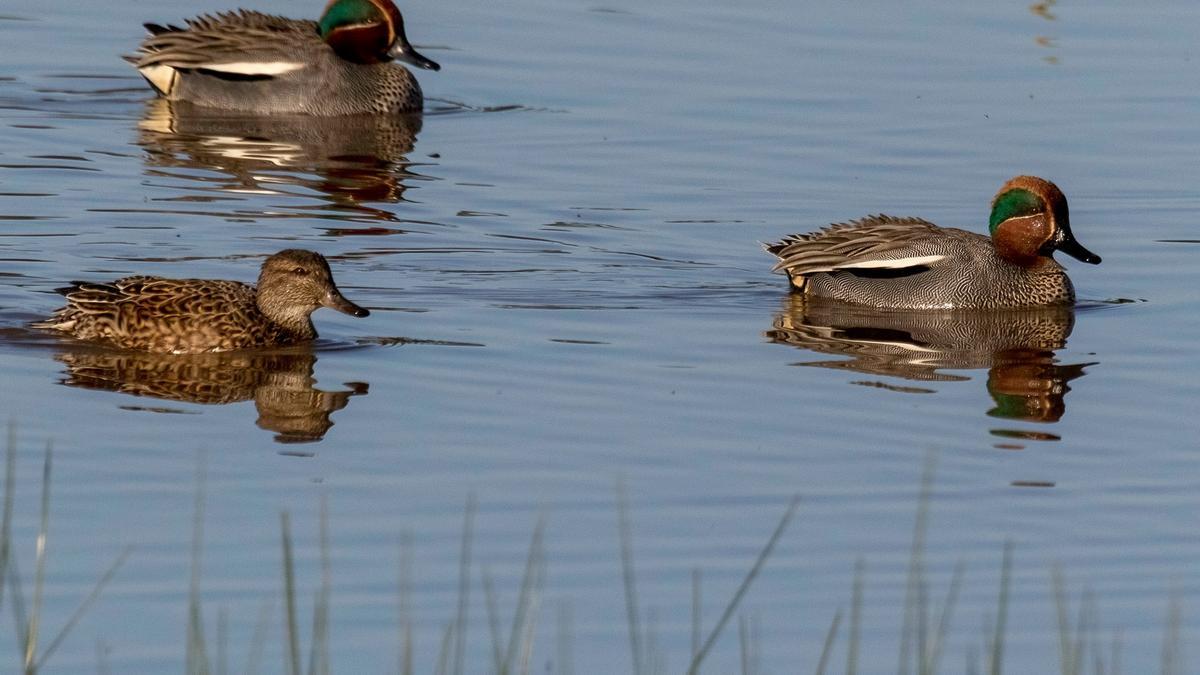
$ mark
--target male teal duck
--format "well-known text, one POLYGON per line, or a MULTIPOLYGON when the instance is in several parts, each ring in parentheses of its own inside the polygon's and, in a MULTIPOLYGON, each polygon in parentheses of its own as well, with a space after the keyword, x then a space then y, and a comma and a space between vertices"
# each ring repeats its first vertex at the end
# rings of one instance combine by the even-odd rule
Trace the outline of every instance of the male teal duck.
POLYGON ((813 233, 794 235, 764 247, 780 259, 773 269, 787 274, 793 288, 800 293, 876 308, 911 309, 982 309, 1073 304, 1075 299, 1074 288, 1063 267, 1050 256, 1057 250, 1089 264, 1099 264, 1102 259, 1079 244, 1070 232, 1067 199, 1055 184, 1035 176, 1017 176, 1005 183, 991 203, 990 238, 964 230, 939 227, 925 220, 877 215, 850 222, 835 224, 813 233))
POLYGON ((326 116, 366 113, 387 113, 420 111, 424 100, 418 81, 405 67, 390 63, 397 59, 424 69, 439 70, 441 66, 418 53, 406 38, 402 16, 391 0, 331 0, 319 21, 291 19, 247 10, 238 10, 188 19, 185 26, 144 24, 150 35, 142 43, 137 54, 126 57, 159 95, 169 100, 189 102, 201 106, 263 114, 292 113, 326 116))
POLYGON ((81 339, 102 342, 116 347, 162 353, 185 354, 288 345, 312 340, 318 337, 310 316, 318 307, 328 307, 356 317, 367 317, 370 312, 346 299, 336 287, 326 258, 308 250, 288 249, 268 257, 262 265, 257 287, 235 281, 199 279, 172 279, 150 276, 131 276, 108 283, 76 282, 58 291, 67 297, 67 304, 45 320, 31 324, 37 328, 53 329, 81 339))

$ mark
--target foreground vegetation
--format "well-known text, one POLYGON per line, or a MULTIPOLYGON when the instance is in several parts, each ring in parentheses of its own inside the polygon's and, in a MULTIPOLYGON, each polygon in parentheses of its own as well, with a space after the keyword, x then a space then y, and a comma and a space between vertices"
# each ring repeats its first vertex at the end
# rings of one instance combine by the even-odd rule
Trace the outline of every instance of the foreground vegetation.
MULTIPOLYGON (((47 630, 43 605, 49 544, 53 452, 49 446, 44 452, 38 532, 34 543, 33 587, 19 574, 12 533, 16 484, 16 441, 10 427, 5 462, 3 503, 0 531, 0 608, 12 613, 16 630, 18 672, 30 675, 38 674, 132 553, 127 547, 103 570, 90 591, 52 635, 47 630)), ((958 564, 938 602, 931 598, 923 557, 935 461, 928 459, 921 487, 911 549, 896 671, 899 675, 931 675, 942 671, 943 656, 963 578, 963 566, 958 564)), ((280 515, 281 646, 287 675, 328 675, 334 671, 330 657, 331 564, 327 508, 322 500, 318 528, 321 572, 310 618, 300 618, 291 521, 287 511, 280 515)), ((481 573, 491 658, 487 672, 505 675, 531 672, 545 578, 544 521, 538 521, 532 533, 515 608, 505 627, 501 619, 493 579, 485 572, 481 573)), ((739 610, 746 593, 765 566, 796 512, 800 500, 791 500, 734 593, 726 601, 716 623, 705 632, 701 620, 702 593, 699 570, 693 574, 691 652, 686 674, 698 673, 736 616, 736 643, 742 675, 760 673, 757 629, 739 610)), ((1106 645, 1098 638, 1096 604, 1088 593, 1072 604, 1061 569, 1052 570, 1052 588, 1059 643, 1059 672, 1065 675, 1114 675, 1121 672, 1121 640, 1116 634, 1106 645)), ((227 613, 217 613, 215 641, 207 638, 200 586, 205 504, 205 466, 201 460, 195 497, 184 671, 190 675, 230 674, 227 613)), ((632 524, 625 489, 619 482, 616 489, 619 545, 631 669, 635 675, 666 672, 652 624, 646 621, 638 600, 632 524)), ((814 664, 794 664, 787 672, 832 673, 836 651, 840 670, 855 675, 862 650, 863 564, 857 563, 847 609, 834 612, 814 664)), ((471 497, 465 508, 459 560, 458 598, 453 617, 443 628, 433 672, 446 675, 481 671, 465 664, 476 503, 471 497)), ((980 647, 972 651, 965 672, 998 675, 1004 671, 1013 546, 1003 547, 995 606, 980 647)), ((410 610, 410 562, 402 559, 399 592, 398 672, 408 675, 415 672, 414 619, 410 610)), ((1177 600, 1170 603, 1162 643, 1160 673, 1171 675, 1184 672, 1180 647, 1181 608, 1177 600)), ((268 599, 262 605, 240 672, 259 673, 276 603, 268 599)), ((557 618, 556 642, 547 672, 573 674, 570 611, 561 609, 557 618)), ((104 653, 98 653, 97 672, 110 672, 104 653)))

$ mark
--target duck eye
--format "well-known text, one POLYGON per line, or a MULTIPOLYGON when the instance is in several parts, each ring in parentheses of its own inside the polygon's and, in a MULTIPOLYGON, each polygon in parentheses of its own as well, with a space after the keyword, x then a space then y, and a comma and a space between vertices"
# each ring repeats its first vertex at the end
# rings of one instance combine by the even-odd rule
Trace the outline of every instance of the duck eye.
POLYGON ((296 275, 303 276, 308 274, 308 270, 303 267, 296 267, 291 270, 291 272, 296 275))

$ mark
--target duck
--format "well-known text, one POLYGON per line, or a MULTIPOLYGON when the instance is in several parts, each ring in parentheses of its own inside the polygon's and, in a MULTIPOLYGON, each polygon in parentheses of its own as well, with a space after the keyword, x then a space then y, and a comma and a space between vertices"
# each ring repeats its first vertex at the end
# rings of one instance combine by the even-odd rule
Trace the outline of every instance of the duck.
POLYGON ((786 274, 793 292, 880 309, 917 310, 985 309, 1074 305, 1076 292, 1064 269, 1052 256, 1058 250, 1085 263, 1100 264, 1101 258, 1081 245, 1071 233, 1067 200, 1056 184, 1037 176, 1019 175, 1005 182, 992 200, 989 222, 990 237, 961 229, 940 227, 920 218, 873 215, 858 220, 834 224, 812 233, 792 235, 763 247, 779 259, 772 270, 786 274))
POLYGON ((78 281, 56 290, 66 297, 66 305, 54 311, 50 318, 32 323, 32 327, 56 331, 80 339, 122 349, 171 354, 190 354, 283 346, 313 341, 317 336, 310 314, 324 306, 355 317, 367 317, 370 311, 346 299, 334 283, 328 261, 318 253, 300 249, 287 249, 269 256, 262 264, 257 286, 229 280, 163 278, 155 276, 132 276, 105 283, 78 281))
POLYGON ((423 108, 423 93, 413 73, 392 61, 401 61, 422 69, 440 71, 440 65, 420 54, 407 40, 401 13, 391 0, 332 0, 318 21, 288 18, 244 9, 202 15, 186 20, 184 26, 145 23, 148 34, 136 54, 125 56, 161 98, 209 108, 243 111, 255 114, 302 114, 316 116, 418 112, 423 108))

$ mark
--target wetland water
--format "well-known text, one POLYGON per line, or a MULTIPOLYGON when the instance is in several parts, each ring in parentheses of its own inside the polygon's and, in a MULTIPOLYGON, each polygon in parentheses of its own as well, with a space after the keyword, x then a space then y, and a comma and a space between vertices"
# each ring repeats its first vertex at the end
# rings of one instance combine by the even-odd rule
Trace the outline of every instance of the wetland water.
MULTIPOLYGON (((1192 3, 815 3, 627 2, 403 3, 408 37, 443 70, 417 73, 429 98, 424 117, 322 122, 202 114, 158 102, 120 56, 137 46, 143 21, 173 22, 229 4, 9 2, 0 11, 0 411, 15 422, 20 451, 13 537, 24 581, 32 579, 43 445, 55 447, 44 631, 54 632, 126 544, 137 549, 48 663, 47 672, 167 672, 183 662, 197 457, 207 458, 202 588, 209 631, 224 608, 233 662, 243 661, 264 598, 274 598, 262 670, 281 673, 279 511, 291 512, 304 632, 321 572, 318 506, 327 497, 332 577, 330 647, 334 672, 392 672, 399 648, 397 575, 409 555, 417 671, 430 672, 458 602, 460 534, 467 499, 477 498, 466 672, 485 672, 491 659, 481 573, 493 579, 503 615, 512 612, 534 524, 544 516, 545 576, 533 663, 559 673, 556 622, 567 612, 575 672, 631 672, 614 485, 628 489, 640 603, 668 672, 683 672, 690 649, 692 570, 703 569, 704 626, 711 627, 793 495, 803 502, 743 605, 764 670, 811 672, 834 612, 849 610, 856 559, 864 562, 861 671, 895 672, 913 525, 924 457, 937 453, 925 562, 938 602, 960 560, 966 569, 941 672, 964 672, 995 612, 1003 542, 1014 544, 1005 665, 1010 673, 1055 670, 1059 636, 1049 570, 1060 562, 1073 601, 1090 589, 1103 651, 1118 633, 1124 672, 1157 671, 1172 597, 1182 605, 1181 639, 1195 671, 1200 505, 1197 464, 1197 162, 1197 11, 1192 3), (876 212, 911 216, 983 232, 993 191, 1018 172, 1047 176, 1067 193, 1075 236, 1105 260, 1095 267, 1064 259, 1082 300, 1078 310, 970 316, 871 315, 795 303, 757 242, 876 212), (253 280, 263 256, 293 246, 324 253, 344 294, 372 311, 365 320, 320 310, 315 348, 177 361, 81 347, 23 327, 60 304, 53 290, 71 279, 102 280, 137 274, 253 280)), ((740 672, 736 623, 706 663, 706 672, 740 672)), ((0 663, 17 663, 12 612, 0 611, 0 663)), ((261 0, 254 9, 314 17, 323 4, 261 0)))

